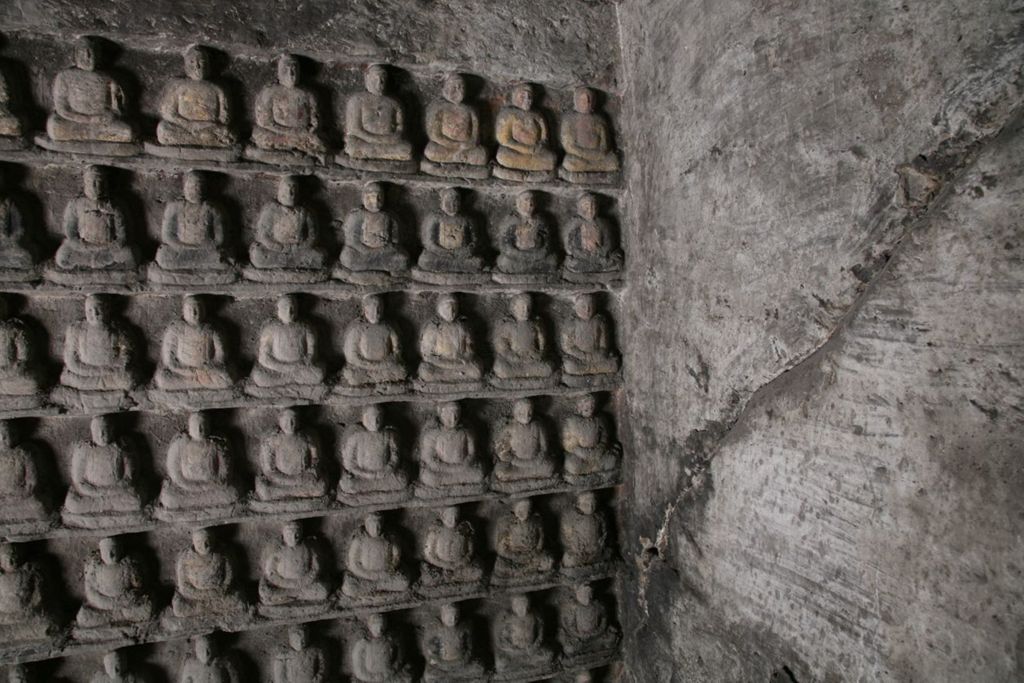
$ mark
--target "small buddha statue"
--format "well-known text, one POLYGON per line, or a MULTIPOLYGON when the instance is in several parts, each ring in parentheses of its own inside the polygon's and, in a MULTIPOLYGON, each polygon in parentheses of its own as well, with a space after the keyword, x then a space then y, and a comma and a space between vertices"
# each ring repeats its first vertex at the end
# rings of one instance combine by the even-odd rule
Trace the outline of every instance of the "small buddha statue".
POLYGON ((328 275, 324 269, 326 262, 326 255, 318 245, 318 227, 313 214, 307 207, 297 203, 298 195, 298 179, 294 176, 284 176, 279 180, 276 200, 263 205, 257 221, 255 240, 249 250, 251 267, 244 269, 245 278, 259 282, 274 283, 310 283, 325 280, 328 275))
POLYGON ((433 284, 469 284, 486 282, 490 277, 485 271, 484 260, 478 253, 477 236, 478 226, 471 216, 463 212, 460 191, 450 186, 439 191, 440 211, 429 214, 421 226, 420 236, 423 248, 412 274, 415 279, 433 284))
POLYGON ((25 663, 17 663, 12 665, 8 669, 8 683, 34 683, 38 680, 29 665, 25 663))
POLYGON ((421 565, 420 592, 434 597, 462 595, 480 591, 484 572, 476 553, 473 527, 468 521, 460 520, 458 507, 448 506, 440 510, 437 521, 429 528, 423 547, 423 561, 421 565))
POLYGON ((615 246, 612 226, 609 219, 599 216, 598 197, 592 193, 585 192, 577 199, 577 215, 571 221, 565 243, 566 254, 564 275, 567 280, 578 282, 596 281, 610 273, 616 273, 621 270, 623 263, 623 252, 615 246))
POLYGON ((223 206, 207 197, 207 185, 205 176, 201 172, 191 171, 184 175, 183 188, 183 199, 169 202, 164 211, 161 231, 162 243, 157 250, 154 263, 149 264, 148 277, 150 281, 168 285, 195 286, 226 284, 234 281, 237 276, 233 261, 228 254, 226 242, 227 215, 223 206))
POLYGON ((567 483, 574 486, 600 486, 609 484, 617 480, 621 453, 621 445, 612 442, 612 432, 610 419, 605 415, 596 415, 596 397, 588 394, 579 398, 576 403, 576 413, 568 416, 564 420, 562 431, 562 444, 564 455, 564 477, 567 483))
POLYGON ((550 358, 547 333, 539 318, 532 315, 532 299, 529 293, 519 293, 512 297, 509 303, 509 314, 497 326, 493 335, 494 360, 491 381, 498 388, 513 390, 536 389, 552 386, 557 381, 554 364, 550 358))
POLYGON ((59 72, 54 80, 52 88, 53 111, 48 118, 46 126, 47 136, 37 136, 36 142, 40 147, 63 152, 119 156, 131 156, 138 152, 137 137, 134 128, 126 119, 125 92, 113 75, 100 69, 100 46, 93 38, 83 36, 75 47, 74 66, 59 72))
POLYGON ((403 277, 409 269, 409 256, 399 243, 399 226, 397 218, 385 208, 384 187, 378 181, 365 184, 362 194, 362 207, 349 212, 343 225, 344 242, 335 276, 360 284, 380 284, 388 282, 390 277, 403 277))
POLYGON ((320 399, 326 391, 324 383, 326 373, 319 358, 317 333, 313 326, 301 317, 299 299, 290 293, 279 298, 277 302, 277 318, 264 324, 260 331, 257 360, 251 372, 247 392, 254 396, 312 400, 320 399))
POLYGON ((468 626, 460 623, 458 607, 453 604, 445 604, 440 607, 438 620, 430 623, 425 630, 423 647, 426 657, 426 667, 422 679, 429 683, 446 683, 456 681, 473 682, 485 680, 487 676, 486 671, 474 651, 473 640, 468 626))
POLYGON ((554 665, 555 653, 546 641, 543 619, 531 609, 529 597, 523 594, 512 595, 510 602, 510 607, 499 615, 496 625, 495 644, 495 666, 498 674, 513 673, 519 676, 524 676, 547 670, 554 665))
POLYGON ((102 404, 112 408, 122 406, 126 396, 137 385, 135 357, 139 354, 135 338, 123 322, 111 316, 107 300, 99 295, 89 295, 84 302, 85 319, 69 326, 65 334, 62 371, 60 377, 60 388, 55 396, 59 401, 75 405, 86 403, 97 408, 102 404))
POLYGON ((208 413, 199 412, 189 415, 187 432, 178 434, 172 441, 167 452, 166 477, 163 483, 156 513, 158 517, 172 521, 205 519, 228 516, 239 502, 239 492, 235 481, 233 461, 228 442, 225 438, 211 434, 208 413))
POLYGON ((323 647, 310 641, 309 627, 304 624, 295 624, 288 628, 288 643, 280 646, 274 651, 271 668, 273 683, 327 683, 330 678, 327 655, 323 647))
POLYGON ((575 298, 573 306, 575 317, 563 327, 561 338, 561 351, 563 366, 563 381, 566 385, 576 387, 591 386, 613 380, 620 367, 620 357, 612 346, 612 332, 610 323, 604 314, 596 312, 596 303, 593 294, 580 294, 575 298))
POLYGON ((297 521, 288 521, 282 527, 282 539, 267 548, 262 561, 262 573, 258 586, 261 613, 268 617, 297 616, 309 617, 327 609, 330 591, 326 582, 319 552, 313 540, 304 536, 301 524, 297 521))
POLYGON ((499 145, 496 155, 496 165, 493 170, 494 176, 507 180, 523 182, 542 182, 552 180, 557 162, 556 153, 550 148, 549 131, 544 114, 534 109, 534 90, 530 84, 520 83, 514 87, 511 93, 511 106, 505 106, 499 111, 495 126, 495 133, 499 145))
POLYGON ((482 494, 486 488, 485 471, 477 457, 475 440, 472 432, 461 424, 461 412, 458 402, 443 402, 437 406, 437 421, 422 431, 418 447, 419 477, 417 496, 430 498, 470 496, 482 494))
POLYGON ((362 527, 355 532, 350 540, 346 554, 346 571, 342 585, 342 593, 348 600, 356 603, 380 605, 399 602, 408 596, 410 581, 402 565, 401 550, 394 537, 384 531, 382 519, 378 513, 371 513, 366 516, 362 527))
POLYGON ((226 358, 224 342, 219 328, 208 321, 203 300, 198 297, 190 295, 183 298, 182 309, 182 319, 169 324, 163 335, 159 364, 153 381, 158 392, 150 392, 161 402, 175 405, 190 406, 228 400, 235 396, 234 379, 226 358))
POLYGON ((612 557, 612 549, 609 545, 607 526, 604 516, 597 509, 595 495, 591 490, 577 494, 574 507, 564 512, 560 522, 560 529, 563 551, 561 567, 562 573, 574 579, 589 575, 609 573, 613 568, 612 557))
POLYGON ((311 164, 326 161, 327 147, 320 130, 319 104, 313 91, 299 85, 299 60, 292 55, 281 55, 277 62, 277 84, 265 87, 258 95, 255 106, 255 123, 252 133, 252 145, 246 148, 245 155, 249 158, 271 164, 311 164))
POLYGON ((495 465, 493 487, 498 491, 519 493, 550 488, 558 484, 558 465, 550 447, 546 428, 540 421, 534 419, 532 402, 527 398, 514 401, 511 420, 506 421, 499 430, 495 438, 494 451, 497 461, 495 465))
POLYGON ((364 75, 365 92, 350 96, 346 105, 345 116, 345 151, 336 157, 341 165, 360 170, 397 173, 415 173, 417 169, 412 146, 406 138, 404 114, 399 100, 386 94, 388 83, 388 75, 384 65, 374 64, 367 68, 364 75))
POLYGON ((40 472, 41 455, 37 446, 31 442, 21 443, 16 435, 14 423, 7 420, 0 420, 0 531, 5 535, 13 535, 19 531, 27 533, 47 530, 51 523, 51 490, 44 472, 40 472))
POLYGON ((115 650, 105 654, 103 658, 103 669, 97 673, 90 679, 90 683, 147 683, 150 679, 144 674, 132 671, 125 652, 120 650, 115 650))
POLYGON ((442 99, 435 99, 426 110, 425 124, 428 142, 424 150, 424 159, 419 166, 422 172, 435 176, 480 179, 486 179, 490 175, 488 150, 481 143, 480 123, 479 116, 475 108, 465 103, 466 85, 462 75, 454 72, 447 75, 442 86, 442 99))
POLYGON ((24 559, 20 547, 9 543, 1 543, 0 548, 0 637, 5 646, 10 647, 14 642, 46 639, 57 627, 52 608, 53 596, 53 587, 47 585, 42 570, 35 561, 24 559))
POLYGON ((414 679, 397 640, 386 629, 384 614, 371 614, 366 617, 366 632, 354 644, 350 652, 350 663, 353 680, 359 683, 411 683, 414 679))
POLYGON ((142 490, 138 446, 133 440, 117 436, 110 416, 100 415, 92 418, 90 425, 91 440, 75 441, 71 446, 71 485, 66 496, 62 513, 64 524, 70 527, 100 529, 123 529, 143 523, 146 519, 142 490))
POLYGON ((34 408, 40 405, 43 399, 41 395, 44 363, 38 356, 40 345, 34 330, 24 319, 9 314, 8 298, 0 296, 0 409, 7 411, 14 411, 34 408))
POLYGON ((559 261, 551 236, 552 229, 547 219, 537 211, 536 193, 524 190, 516 196, 516 213, 503 225, 495 271, 491 274, 496 281, 508 284, 532 284, 556 281, 559 261))
POLYGON ((137 278, 137 256, 128 235, 129 219, 123 207, 108 195, 108 182, 105 170, 96 166, 88 166, 83 175, 84 194, 70 201, 65 210, 62 223, 64 238, 54 257, 53 266, 46 270, 46 278, 58 284, 70 286, 128 284, 137 278))
POLYGON ((459 316, 458 302, 454 295, 446 294, 439 296, 436 306, 437 316, 424 327, 420 334, 419 345, 421 360, 418 371, 420 390, 430 392, 447 392, 470 391, 480 387, 483 371, 473 344, 472 334, 465 319, 459 316))
POLYGON ((592 586, 584 583, 575 587, 571 598, 561 600, 559 607, 560 618, 559 639, 565 656, 575 658, 582 656, 591 658, 607 653, 617 647, 619 640, 619 631, 610 621, 608 610, 605 604, 594 599, 592 586))
POLYGON ((160 119, 156 129, 157 144, 145 143, 146 152, 159 156, 188 160, 219 161, 235 161, 238 157, 237 137, 231 127, 232 117, 225 89, 211 80, 210 55, 208 49, 192 44, 183 53, 185 76, 173 79, 165 87, 159 106, 160 119))
POLYGON ((316 509, 325 505, 328 485, 322 470, 320 439, 311 431, 299 427, 297 412, 293 409, 281 410, 278 421, 278 429, 262 438, 259 452, 260 470, 255 482, 255 497, 251 504, 253 508, 263 512, 294 512, 316 509))
POLYGON ((176 619, 193 619, 220 618, 239 620, 250 611, 236 583, 234 564, 229 556, 215 547, 214 538, 210 529, 200 528, 192 531, 192 546, 179 553, 176 563, 176 586, 172 601, 172 613, 176 619))
MULTIPOLYGON (((39 273, 36 263, 37 246, 33 237, 38 231, 37 225, 27 226, 18 198, 0 186, 0 283, 32 282, 38 279, 39 273)), ((0 150, 4 137, 0 136, 0 150)), ((0 183, 4 175, 0 172, 0 183)))
POLYGON ((405 500, 410 495, 408 475, 401 461, 399 444, 394 429, 384 426, 381 410, 378 405, 368 405, 363 409, 361 423, 350 428, 342 439, 342 472, 338 487, 338 499, 349 505, 383 504, 405 500))
POLYGON ((202 635, 196 637, 194 641, 194 653, 186 656, 181 667, 179 678, 179 683, 242 683, 243 679, 240 669, 230 656, 219 654, 215 641, 211 635, 202 635))
POLYGON ((99 551, 91 554, 84 566, 84 602, 78 612, 76 620, 76 637, 89 639, 89 631, 100 629, 107 631, 114 629, 120 633, 131 632, 153 618, 154 603, 139 559, 123 549, 120 540, 114 536, 99 541, 99 551))
POLYGON ((550 576, 554 567, 554 560, 547 550, 543 526, 539 515, 533 512, 530 499, 519 499, 514 502, 511 513, 499 519, 497 527, 497 556, 492 575, 492 585, 515 585, 535 583, 543 581, 550 576))
POLYGON ((25 134, 25 128, 21 119, 20 104, 17 91, 13 88, 12 81, 4 71, 0 68, 0 150, 15 150, 26 147, 25 134))
POLYGON ((565 153, 559 171, 560 177, 572 183, 611 183, 617 178, 620 167, 619 158, 613 147, 611 129, 605 116, 595 111, 596 93, 589 87, 579 87, 573 92, 574 111, 563 115, 559 126, 561 147, 565 153))
POLYGON ((347 394, 359 394, 378 393, 391 394, 404 392, 408 375, 404 361, 400 338, 394 326, 382 320, 384 301, 382 295, 367 295, 362 302, 362 318, 354 321, 346 328, 343 341, 345 365, 342 371, 343 384, 337 390, 347 394))

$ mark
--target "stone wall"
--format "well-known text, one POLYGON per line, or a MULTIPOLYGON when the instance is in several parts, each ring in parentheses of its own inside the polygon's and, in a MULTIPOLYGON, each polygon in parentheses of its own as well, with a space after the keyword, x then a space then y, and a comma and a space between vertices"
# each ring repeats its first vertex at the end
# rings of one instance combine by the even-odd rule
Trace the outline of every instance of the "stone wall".
POLYGON ((619 5, 624 62, 631 238, 626 299, 628 443, 638 455, 626 495, 631 502, 625 544, 636 570, 628 598, 628 675, 635 681, 707 681, 1012 680, 1023 675, 1020 555, 1021 331, 1021 28, 1019 2, 638 2, 619 5))

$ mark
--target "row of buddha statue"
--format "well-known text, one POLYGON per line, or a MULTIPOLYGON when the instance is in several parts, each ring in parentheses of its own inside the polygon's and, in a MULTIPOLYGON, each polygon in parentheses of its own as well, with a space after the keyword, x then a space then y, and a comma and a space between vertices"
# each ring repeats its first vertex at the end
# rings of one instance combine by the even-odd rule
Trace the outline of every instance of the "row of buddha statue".
POLYGON ((479 443, 476 431, 463 423, 457 402, 442 402, 436 407, 437 419, 420 430, 414 445, 399 437, 399 430, 386 423, 381 405, 365 406, 360 422, 345 428, 340 438, 338 463, 329 463, 317 428, 300 424, 298 413, 291 408, 280 411, 276 428, 259 436, 256 479, 244 481, 240 474, 245 460, 229 439, 213 430, 208 412, 191 413, 187 429, 170 440, 163 469, 165 473, 158 496, 147 486, 154 468, 146 463, 135 434, 118 434, 109 416, 92 417, 90 438, 70 443, 70 483, 65 496, 55 477, 40 466, 42 448, 32 441, 18 438, 12 421, 0 421, 0 531, 7 535, 42 534, 62 523, 65 528, 123 530, 150 524, 154 518, 170 522, 204 522, 241 516, 324 512, 362 506, 398 506, 413 499, 441 504, 448 500, 478 499, 492 494, 523 495, 570 489, 582 490, 610 486, 618 482, 622 448, 614 439, 611 417, 597 412, 594 395, 579 397, 575 412, 563 418, 557 443, 553 443, 545 420, 534 415, 533 403, 526 399, 514 401, 510 416, 496 430, 489 448, 479 443))
MULTIPOLYGON (((581 194, 563 237, 548 216, 538 209, 537 192, 523 190, 515 199, 515 208, 501 226, 496 242, 498 256, 492 264, 481 248, 481 225, 464 207, 462 190, 452 187, 439 190, 438 209, 428 214, 419 228, 420 252, 414 261, 407 247, 406 226, 388 204, 385 184, 373 181, 363 187, 360 207, 350 210, 343 222, 340 253, 334 262, 322 242, 325 228, 300 193, 300 178, 286 175, 278 180, 276 197, 264 204, 258 215, 246 262, 241 262, 229 237, 231 221, 223 204, 210 196, 206 175, 192 170, 183 177, 183 196, 166 204, 161 225, 161 244, 144 271, 147 282, 157 287, 201 287, 243 281, 258 283, 307 284, 335 279, 358 285, 385 285, 410 279, 429 284, 464 285, 494 282, 523 285, 561 282, 599 282, 616 277, 624 264, 611 219, 601 214, 599 197, 589 192, 581 194)), ((66 286, 127 285, 142 279, 137 229, 122 202, 110 194, 108 172, 102 167, 88 166, 83 173, 83 193, 67 203, 61 225, 63 240, 52 259, 40 265, 39 226, 28 225, 13 196, 0 194, 0 282, 32 282, 40 279, 66 286)))
MULTIPOLYGON (((334 556, 326 540, 305 532, 302 521, 285 521, 278 537, 266 540, 253 567, 260 573, 254 591, 241 574, 245 556, 215 528, 197 528, 191 532, 191 543, 177 554, 174 571, 174 591, 168 605, 145 557, 118 536, 105 537, 85 560, 81 573, 83 602, 78 608, 69 634, 73 642, 93 644, 127 639, 148 641, 211 628, 241 630, 271 622, 310 621, 371 609, 403 609, 427 601, 476 599, 500 592, 546 589, 564 583, 579 584, 610 577, 617 567, 604 514, 597 509, 593 492, 581 493, 559 520, 561 553, 555 554, 541 517, 528 497, 514 501, 506 515, 496 521, 493 564, 481 552, 480 531, 453 506, 442 508, 419 542, 420 560, 407 557, 399 528, 386 524, 380 513, 369 513, 349 538, 340 569, 325 559, 334 556)), ((64 626, 66 601, 46 568, 45 557, 34 556, 19 544, 2 544, 0 552, 0 651, 23 651, 30 646, 57 642, 69 632, 64 626)))
MULTIPOLYGON (((414 373, 396 326, 385 318, 383 296, 370 294, 362 300, 361 316, 347 325, 343 335, 344 364, 339 373, 328 373, 317 328, 302 312, 297 295, 288 294, 277 300, 277 316, 261 325, 255 362, 247 379, 240 378, 222 328, 208 314, 203 297, 188 295, 183 298, 181 319, 171 322, 163 333, 157 367, 146 396, 153 404, 174 408, 201 408, 235 404, 242 395, 277 401, 323 401, 329 396, 358 397, 405 394, 411 389, 436 396, 480 391, 487 385, 499 390, 541 391, 562 385, 578 388, 599 388, 615 382, 620 365, 609 317, 598 311, 593 294, 578 294, 573 301, 573 316, 561 322, 557 355, 543 321, 534 313, 530 294, 520 293, 509 298, 509 312, 490 333, 493 356, 489 372, 470 321, 459 313, 459 299, 450 293, 437 296, 434 318, 421 325, 418 335, 419 364, 414 373)), ((64 332, 63 363, 58 384, 47 397, 46 360, 41 357, 38 332, 28 319, 10 315, 0 297, 0 412, 30 411, 49 401, 70 410, 120 410, 140 399, 142 343, 127 321, 114 313, 104 295, 89 295, 84 302, 85 318, 68 326, 64 332)))
MULTIPOLYGON (((589 669, 615 654, 621 634, 604 603, 595 597, 592 585, 578 585, 571 598, 560 599, 558 623, 553 630, 531 594, 511 595, 495 618, 490 638, 481 633, 478 623, 481 619, 452 603, 434 608, 412 651, 396 625, 383 613, 372 613, 361 619, 354 637, 344 650, 345 666, 355 683, 410 683, 417 680, 436 683, 531 680, 564 671, 556 680, 562 683, 593 683, 598 680, 589 669)), ((317 635, 316 625, 294 624, 281 633, 275 645, 263 651, 258 667, 268 672, 271 683, 331 683, 342 679, 337 644, 317 635)), ((222 647, 217 632, 196 636, 181 660, 176 680, 182 683, 241 683, 254 668, 236 652, 222 647)), ((127 649, 111 650, 103 656, 101 669, 90 679, 91 683, 154 683, 144 663, 135 661, 127 649)), ((20 664, 11 668, 8 683, 41 683, 42 679, 34 677, 32 665, 20 664)))
MULTIPOLYGON (((446 75, 438 98, 429 104, 423 116, 426 139, 420 159, 403 103, 390 92, 389 67, 370 64, 363 73, 365 90, 346 99, 341 150, 328 137, 322 114, 323 103, 314 89, 302 83, 299 59, 283 54, 277 61, 277 82, 264 87, 255 97, 250 140, 242 141, 234 102, 212 74, 209 49, 195 45, 184 50, 184 76, 169 80, 161 95, 155 137, 142 143, 119 75, 104 69, 101 44, 85 36, 75 47, 74 64, 56 74, 52 86, 52 108, 44 133, 35 137, 35 144, 44 149, 74 154, 132 156, 144 152, 157 157, 218 162, 249 161, 277 165, 336 164, 359 171, 394 173, 421 172, 442 177, 479 178, 495 177, 518 182, 545 182, 560 178, 573 183, 615 183, 621 166, 608 117, 597 110, 597 93, 589 87, 578 87, 573 94, 573 110, 560 116, 556 149, 546 113, 536 106, 537 89, 527 82, 514 85, 494 121, 496 152, 483 136, 479 108, 466 101, 467 81, 459 72, 446 75)), ((27 130, 10 96, 0 99, 0 143, 13 150, 27 145, 27 130)), ((14 91, 6 82, 0 94, 14 91)))

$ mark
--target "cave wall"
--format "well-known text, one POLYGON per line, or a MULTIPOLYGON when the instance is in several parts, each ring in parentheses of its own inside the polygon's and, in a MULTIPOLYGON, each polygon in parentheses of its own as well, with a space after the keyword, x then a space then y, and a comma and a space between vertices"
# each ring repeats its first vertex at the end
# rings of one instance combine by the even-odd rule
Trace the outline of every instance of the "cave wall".
POLYGON ((1015 680, 1024 674, 1020 444, 1023 435, 1022 256, 1021 3, 998 1, 889 2, 697 1, 654 0, 620 4, 631 250, 626 305, 628 446, 634 451, 626 545, 634 571, 629 600, 628 676, 634 681, 838 681, 1015 680))

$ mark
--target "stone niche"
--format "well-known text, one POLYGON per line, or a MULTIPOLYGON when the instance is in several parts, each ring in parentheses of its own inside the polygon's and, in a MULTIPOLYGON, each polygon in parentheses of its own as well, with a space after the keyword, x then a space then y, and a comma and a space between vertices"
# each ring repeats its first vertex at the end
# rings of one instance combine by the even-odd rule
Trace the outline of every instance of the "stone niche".
MULTIPOLYGON (((620 674, 618 486, 625 457, 619 439, 622 331, 616 330, 625 246, 614 84, 591 63, 562 70, 519 56, 489 72, 457 68, 458 61, 399 63, 272 40, 279 50, 213 36, 198 47, 176 29, 152 43, 111 33, 95 36, 16 21, 6 27, 0 10, 0 365, 0 659, 12 681, 272 680, 278 683, 318 681, 611 680, 620 674)), ((587 10, 596 32, 612 15, 587 10)))

